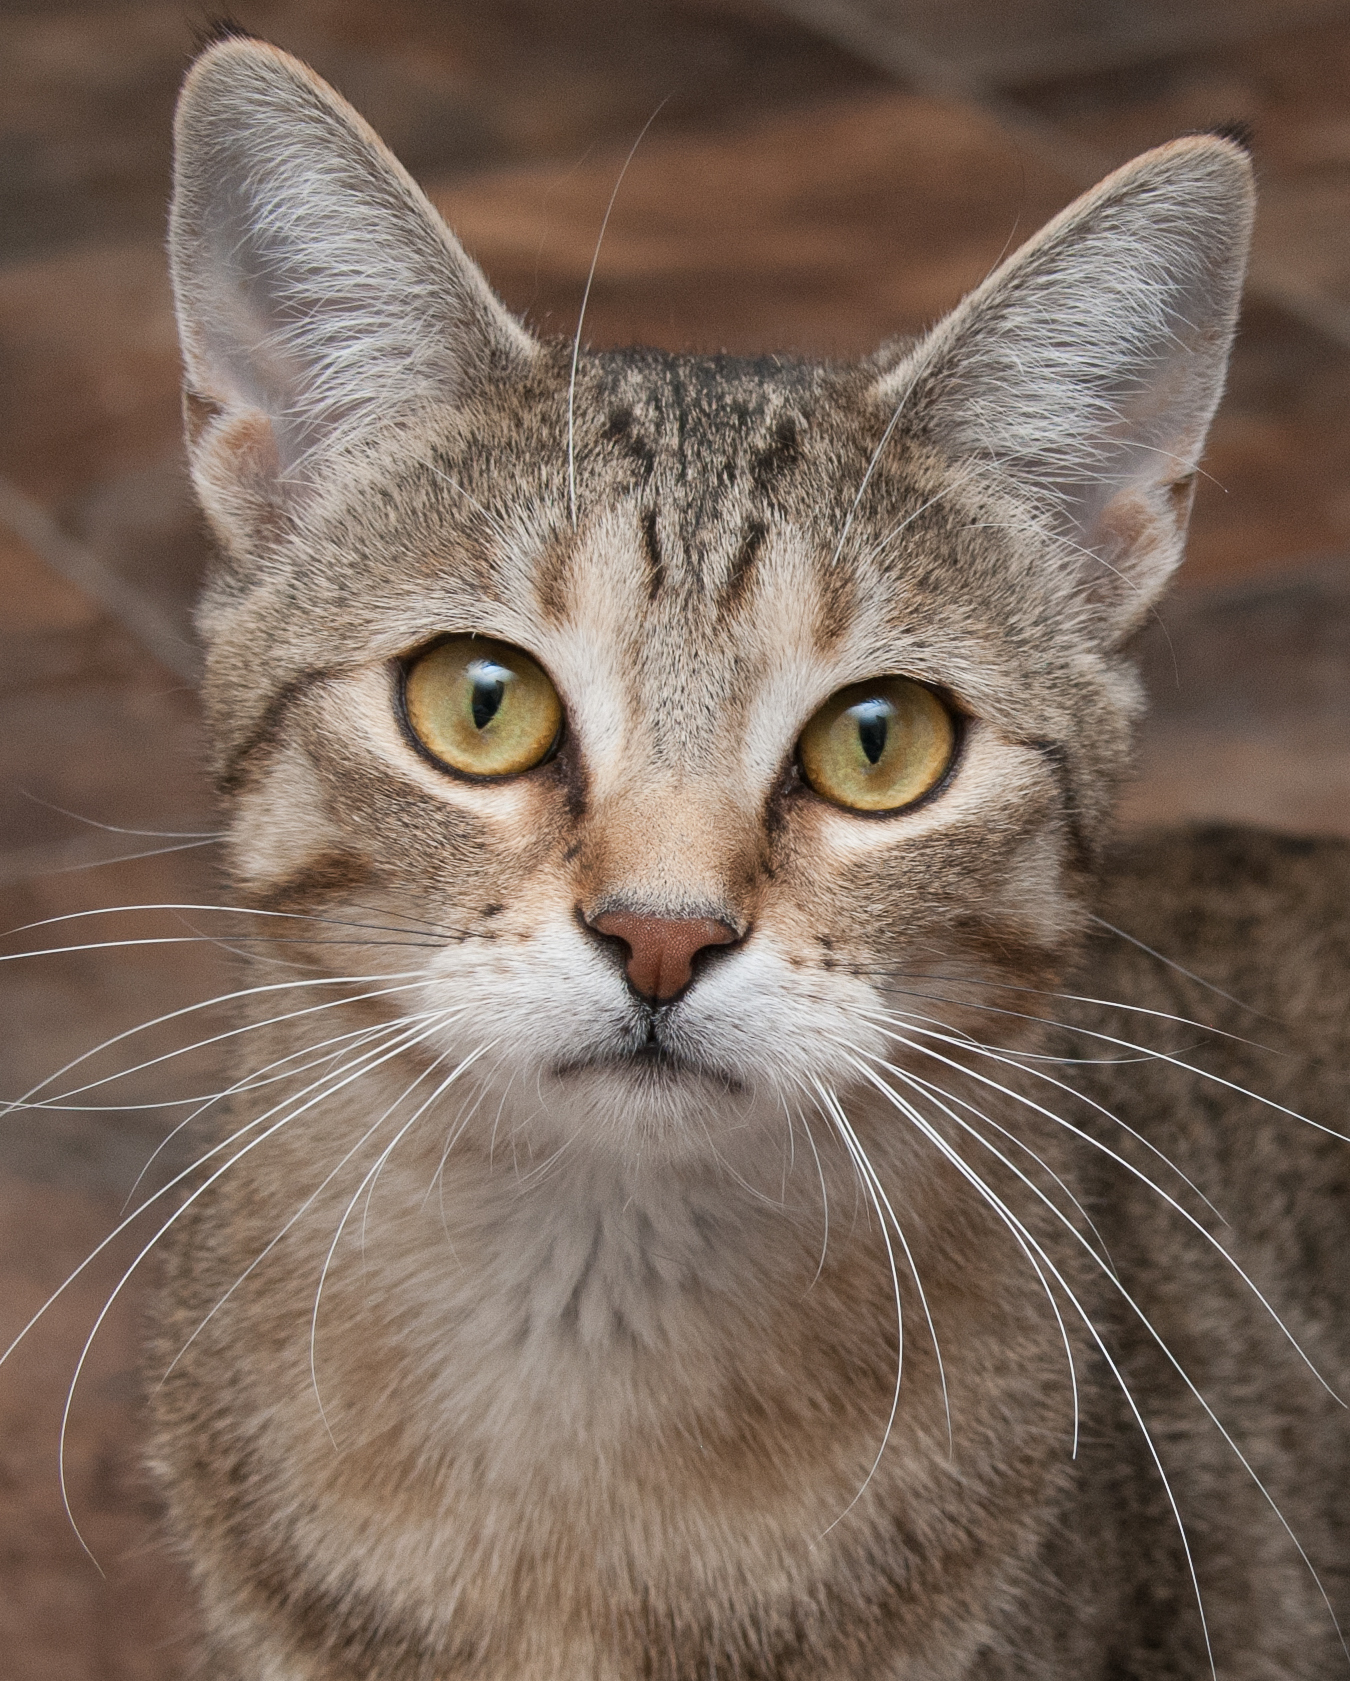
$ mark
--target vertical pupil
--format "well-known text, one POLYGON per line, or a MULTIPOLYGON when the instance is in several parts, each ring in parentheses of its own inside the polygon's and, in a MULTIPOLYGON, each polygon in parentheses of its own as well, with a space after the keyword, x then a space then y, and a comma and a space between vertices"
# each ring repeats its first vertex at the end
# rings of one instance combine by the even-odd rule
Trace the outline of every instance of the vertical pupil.
POLYGON ((869 763, 876 766, 885 751, 888 737, 888 722, 893 709, 887 701, 879 698, 867 701, 852 709, 857 722, 860 745, 869 763))
POLYGON ((482 730, 490 723, 500 708, 510 673, 500 667, 483 662, 476 662, 469 667, 468 674, 472 683, 471 712, 476 729, 482 730))

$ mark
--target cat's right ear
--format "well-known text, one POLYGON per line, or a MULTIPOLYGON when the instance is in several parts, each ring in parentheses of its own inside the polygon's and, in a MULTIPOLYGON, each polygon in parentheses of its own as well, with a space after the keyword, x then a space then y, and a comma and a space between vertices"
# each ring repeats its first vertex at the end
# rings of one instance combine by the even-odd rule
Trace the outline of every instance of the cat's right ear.
POLYGON ((170 257, 186 376, 188 439, 194 479, 208 512, 233 533, 302 504, 335 458, 387 423, 429 402, 453 403, 483 384, 529 367, 537 346, 500 303, 419 188, 361 117, 305 66, 278 49, 248 38, 229 38, 207 49, 189 71, 178 105, 170 257))

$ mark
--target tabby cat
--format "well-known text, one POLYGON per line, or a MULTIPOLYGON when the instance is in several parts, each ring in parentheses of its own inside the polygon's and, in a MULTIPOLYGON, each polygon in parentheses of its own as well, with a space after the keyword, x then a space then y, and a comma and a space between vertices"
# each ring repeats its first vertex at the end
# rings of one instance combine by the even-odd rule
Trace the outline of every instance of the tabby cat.
POLYGON ((192 473, 220 552, 199 614, 232 896, 253 918, 220 1141, 171 1228, 152 1363, 156 1464, 204 1605, 209 1681, 1099 1681, 1347 1676, 1346 1396, 1350 1394, 1344 978, 1350 966, 1350 847, 1224 829, 1115 841, 1110 818, 1142 702, 1128 647, 1180 558, 1200 451, 1223 384, 1252 218, 1251 167, 1232 139, 1192 136, 1138 158, 1067 209, 921 340, 855 365, 586 349, 536 340, 502 306, 410 178, 361 119, 301 63, 241 36, 206 49, 181 95, 171 236, 192 473))

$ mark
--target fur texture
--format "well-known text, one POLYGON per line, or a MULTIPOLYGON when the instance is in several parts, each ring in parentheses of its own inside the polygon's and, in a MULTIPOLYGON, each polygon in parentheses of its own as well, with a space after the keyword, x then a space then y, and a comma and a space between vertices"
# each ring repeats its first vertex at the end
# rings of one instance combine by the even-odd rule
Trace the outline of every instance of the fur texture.
POLYGON ((173 1232, 156 1350, 157 1461, 208 1612, 210 1681, 632 1681, 1195 1677, 1333 1676, 1346 1661, 1322 1589, 1343 1609, 1343 1414, 1273 1316, 1335 1387, 1347 1384, 1344 1144, 1296 1116, 1343 1129, 1347 849, 1217 833, 1113 849, 1108 820, 1141 698, 1124 644, 1180 556, 1194 470, 1221 389, 1251 218, 1250 166, 1231 141, 1189 139, 1141 158, 1066 211, 921 342, 852 366, 583 351, 528 338, 361 119, 300 65, 261 43, 227 39, 204 52, 183 91, 172 239, 194 476, 221 553, 200 617, 235 893, 261 914, 221 1152, 173 1232), (399 660, 446 631, 525 647, 556 684, 568 720, 558 755, 515 779, 476 783, 430 765, 399 722, 399 660), (929 798, 883 819, 839 809, 802 782, 796 737, 838 689, 889 672, 933 686, 960 719, 955 766, 929 798), (616 911, 720 921, 736 938, 697 957, 692 985, 659 1008, 635 996, 595 919, 616 911), (1142 948, 1166 952, 1222 990, 1209 992, 1142 948))

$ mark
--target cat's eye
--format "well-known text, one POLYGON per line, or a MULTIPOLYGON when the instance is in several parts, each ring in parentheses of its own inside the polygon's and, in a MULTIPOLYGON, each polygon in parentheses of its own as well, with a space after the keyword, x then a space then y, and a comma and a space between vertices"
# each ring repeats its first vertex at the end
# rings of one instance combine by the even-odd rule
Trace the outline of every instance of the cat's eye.
POLYGON ((958 732, 952 715, 941 699, 924 685, 902 676, 886 676, 840 690, 810 719, 800 738, 798 752, 802 775, 813 790, 827 800, 850 809, 870 813, 893 812, 912 804, 940 783, 954 758, 958 732))
POLYGON ((452 770, 474 777, 495 778, 514 776, 537 766, 551 755, 561 738, 563 707, 551 681, 533 657, 508 644, 475 636, 455 636, 438 643, 413 659, 404 671, 403 704, 409 728, 425 751, 452 770))

